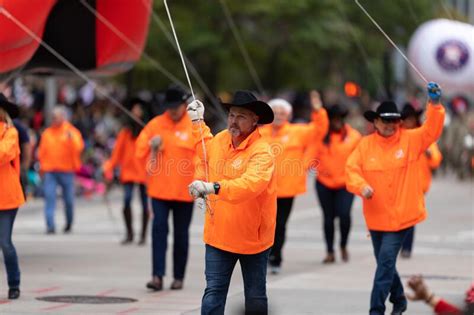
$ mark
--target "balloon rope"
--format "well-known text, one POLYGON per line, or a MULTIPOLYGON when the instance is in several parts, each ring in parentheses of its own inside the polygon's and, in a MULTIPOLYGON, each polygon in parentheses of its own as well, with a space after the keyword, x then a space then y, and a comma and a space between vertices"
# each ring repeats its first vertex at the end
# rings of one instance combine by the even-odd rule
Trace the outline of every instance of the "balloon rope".
POLYGON ((110 96, 99 86, 87 76, 84 72, 80 70, 48 44, 45 42, 30 29, 20 21, 5 8, 0 6, 0 14, 2 14, 9 19, 32 38, 63 63, 71 70, 77 75, 92 86, 100 95, 107 99, 140 125, 145 126, 144 122, 136 117, 119 102, 117 100, 110 96))
MULTIPOLYGON (((191 81, 189 76, 184 58, 181 49, 172 18, 168 7, 167 0, 164 0, 164 3, 165 7, 170 23, 171 28, 173 33, 176 44, 182 63, 184 70, 189 86, 190 90, 192 94, 193 100, 196 100, 193 89, 191 81)), ((203 151, 204 165, 206 181, 209 182, 209 177, 207 157, 207 153, 203 134, 202 126, 200 122, 199 123, 202 147, 203 151)))
POLYGON ((401 50, 384 31, 379 25, 366 10, 359 2, 358 0, 354 0, 355 2, 360 8, 367 16, 372 22, 386 38, 392 45, 401 55, 406 61, 415 71, 422 79, 425 83, 428 83, 428 81, 424 76, 417 68, 405 55, 401 50))

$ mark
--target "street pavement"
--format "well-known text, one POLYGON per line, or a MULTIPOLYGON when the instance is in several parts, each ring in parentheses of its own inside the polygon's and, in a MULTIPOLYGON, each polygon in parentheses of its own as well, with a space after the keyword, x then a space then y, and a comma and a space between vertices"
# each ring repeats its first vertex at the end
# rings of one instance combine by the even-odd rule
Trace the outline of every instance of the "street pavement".
MULTIPOLYGON (((184 289, 180 291, 168 290, 172 280, 172 238, 169 239, 168 270, 165 280, 165 290, 157 293, 148 291, 144 284, 151 279, 150 238, 146 246, 131 245, 125 246, 120 245, 124 229, 121 216, 121 189, 111 191, 109 205, 98 196, 87 199, 78 199, 76 203, 75 223, 72 234, 62 234, 64 219, 63 210, 59 202, 56 217, 58 231, 57 235, 46 235, 42 200, 32 200, 20 209, 14 228, 14 240, 19 256, 22 273, 21 298, 15 301, 6 300, 7 286, 2 263, 2 281, 0 287, 0 314, 119 314, 123 315, 154 314, 200 314, 200 302, 205 285, 204 272, 204 245, 202 241, 203 209, 195 208, 191 229, 190 253, 184 289), (37 300, 38 297, 59 296, 65 295, 85 295, 100 299, 106 297, 133 298, 135 302, 116 304, 80 304, 65 302, 48 302, 37 300)), ((375 266, 372 250, 363 219, 360 200, 356 198, 352 211, 353 221, 349 247, 351 258, 349 263, 343 263, 339 258, 334 265, 325 265, 321 263, 325 253, 320 208, 315 196, 311 179, 307 193, 297 198, 289 223, 282 272, 278 275, 268 275, 267 282, 270 315, 325 314, 367 314, 371 287, 375 266)), ((410 275, 420 273, 426 276, 430 288, 436 293, 461 306, 464 294, 474 277, 474 199, 472 182, 459 182, 449 176, 435 179, 427 199, 429 218, 417 227, 414 252, 411 259, 398 259, 398 269, 405 283, 410 275)), ((226 314, 241 314, 244 302, 242 278, 238 264, 234 271, 227 301, 226 314)), ((411 302, 406 314, 432 314, 431 310, 421 302, 411 302)), ((139 231, 140 211, 137 199, 134 209, 136 231, 139 231)), ((392 309, 387 301, 387 313, 392 309)))

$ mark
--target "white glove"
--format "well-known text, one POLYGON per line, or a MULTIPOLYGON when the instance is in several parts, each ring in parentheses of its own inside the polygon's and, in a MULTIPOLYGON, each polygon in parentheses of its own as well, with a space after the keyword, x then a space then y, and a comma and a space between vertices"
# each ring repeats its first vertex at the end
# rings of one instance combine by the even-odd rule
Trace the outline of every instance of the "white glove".
POLYGON ((203 120, 204 116, 204 112, 205 110, 204 106, 202 102, 198 100, 193 100, 187 107, 187 112, 191 120, 194 121, 203 120))
POLYGON ((313 110, 318 111, 322 108, 322 103, 320 95, 318 91, 314 90, 313 89, 310 93, 310 100, 313 110))
POLYGON ((215 194, 214 184, 212 183, 205 182, 200 180, 194 180, 188 187, 189 194, 195 199, 200 198, 202 198, 209 194, 215 194))
POLYGON ((370 186, 366 186, 362 189, 361 194, 362 196, 367 199, 371 199, 374 193, 374 191, 372 187, 370 186))
POLYGON ((151 140, 150 138, 149 144, 152 151, 159 151, 161 148, 163 143, 162 138, 160 135, 156 135, 158 136, 154 136, 151 140))

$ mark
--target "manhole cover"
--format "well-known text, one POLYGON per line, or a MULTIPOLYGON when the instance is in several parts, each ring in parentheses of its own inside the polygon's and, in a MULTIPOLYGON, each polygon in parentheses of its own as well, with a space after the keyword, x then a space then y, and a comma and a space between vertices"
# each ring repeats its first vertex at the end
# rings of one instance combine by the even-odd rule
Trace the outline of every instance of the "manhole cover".
POLYGON ((120 297, 98 296, 74 295, 66 295, 62 296, 52 296, 38 297, 35 299, 42 301, 63 303, 86 304, 109 304, 128 303, 137 302, 136 299, 120 297))
MULTIPOLYGON (((429 280, 471 280, 471 278, 467 277, 459 276, 455 276, 437 275, 423 275, 423 278, 429 280)), ((408 275, 401 275, 401 278, 409 278, 412 276, 408 275)))

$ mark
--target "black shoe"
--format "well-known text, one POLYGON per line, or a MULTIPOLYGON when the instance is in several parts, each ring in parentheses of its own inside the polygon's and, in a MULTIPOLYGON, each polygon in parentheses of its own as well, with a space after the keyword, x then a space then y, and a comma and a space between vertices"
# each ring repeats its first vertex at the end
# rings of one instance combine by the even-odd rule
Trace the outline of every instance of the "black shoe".
POLYGON ((391 315, 402 315, 407 309, 407 302, 406 300, 403 302, 398 304, 394 304, 393 307, 393 311, 392 309, 391 315))
POLYGON ((9 288, 8 295, 8 299, 18 299, 20 296, 20 292, 19 288, 11 288, 10 290, 9 288))
POLYGON ((64 229, 64 233, 67 234, 71 232, 72 228, 71 224, 67 224, 64 229))
POLYGON ((146 284, 146 286, 147 288, 155 291, 161 291, 163 288, 163 282, 161 278, 155 278, 146 284))
POLYGON ((124 245, 128 245, 132 243, 133 243, 133 237, 129 236, 127 236, 122 242, 121 240, 121 244, 124 245))
POLYGON ((139 246, 143 246, 146 245, 146 239, 145 238, 141 238, 139 242, 138 243, 139 246))
POLYGON ((48 228, 46 232, 46 234, 51 235, 52 235, 56 233, 54 228, 48 228))
POLYGON ((170 287, 171 290, 179 290, 183 289, 184 284, 183 280, 177 279, 175 279, 172 283, 170 287))

